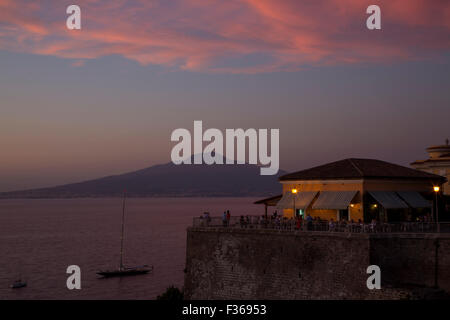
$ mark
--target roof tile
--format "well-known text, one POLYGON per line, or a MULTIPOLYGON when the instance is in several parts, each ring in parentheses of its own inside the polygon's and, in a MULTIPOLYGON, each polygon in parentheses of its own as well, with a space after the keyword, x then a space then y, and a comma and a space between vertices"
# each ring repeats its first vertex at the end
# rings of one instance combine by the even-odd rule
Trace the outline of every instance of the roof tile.
POLYGON ((383 161, 374 159, 363 159, 351 158, 338 161, 296 172, 284 175, 279 178, 280 181, 293 180, 325 180, 348 179, 375 178, 408 179, 428 179, 445 181, 445 178, 440 176, 383 161))

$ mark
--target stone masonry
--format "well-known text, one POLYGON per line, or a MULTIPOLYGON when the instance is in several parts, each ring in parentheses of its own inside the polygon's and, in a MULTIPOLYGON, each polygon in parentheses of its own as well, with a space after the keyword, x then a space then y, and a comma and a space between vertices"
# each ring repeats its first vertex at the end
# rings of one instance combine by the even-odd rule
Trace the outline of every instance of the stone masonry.
POLYGON ((370 234, 327 232, 290 232, 274 230, 228 228, 198 228, 190 227, 187 232, 186 272, 185 277, 185 298, 190 299, 406 299, 425 298, 450 291, 450 235, 422 234, 370 234), (382 290, 369 290, 366 285, 367 277, 366 268, 373 263, 381 267, 382 290))

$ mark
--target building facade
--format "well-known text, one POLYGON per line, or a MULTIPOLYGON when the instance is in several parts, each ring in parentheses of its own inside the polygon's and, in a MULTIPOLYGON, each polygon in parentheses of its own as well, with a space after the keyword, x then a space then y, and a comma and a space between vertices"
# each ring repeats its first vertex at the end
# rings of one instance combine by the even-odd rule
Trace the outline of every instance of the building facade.
POLYGON ((285 175, 280 178, 283 193, 281 198, 275 206, 287 217, 308 215, 325 220, 348 220, 369 222, 373 219, 384 222, 413 221, 422 216, 433 217, 433 191, 436 186, 440 187, 447 181, 444 177, 430 173, 413 169, 374 159, 347 159, 285 175))
POLYGON ((417 160, 411 163, 411 166, 416 169, 446 177, 447 181, 443 186, 443 194, 448 196, 450 193, 450 186, 449 182, 450 178, 450 149, 449 140, 447 139, 445 145, 438 145, 429 147, 426 149, 429 154, 429 158, 425 160, 417 160))

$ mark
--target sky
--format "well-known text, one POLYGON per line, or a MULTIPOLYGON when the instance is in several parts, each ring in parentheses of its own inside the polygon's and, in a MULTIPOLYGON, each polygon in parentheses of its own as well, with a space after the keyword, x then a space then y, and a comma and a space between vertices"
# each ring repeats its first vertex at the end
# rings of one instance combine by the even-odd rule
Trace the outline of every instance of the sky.
POLYGON ((0 192, 55 185, 85 180, 134 170, 170 161, 170 152, 175 143, 170 141, 170 133, 179 127, 193 130, 193 120, 202 120, 204 128, 280 128, 280 167, 287 171, 295 171, 349 157, 375 158, 404 165, 427 157, 425 147, 442 143, 450 136, 450 2, 443 0, 370 0, 270 1, 266 0, 102 1, 40 1, 0 0, 0 192), (71 3, 81 7, 82 30, 66 29, 66 8, 71 3), (381 7, 382 30, 366 29, 366 9, 372 3, 381 7))

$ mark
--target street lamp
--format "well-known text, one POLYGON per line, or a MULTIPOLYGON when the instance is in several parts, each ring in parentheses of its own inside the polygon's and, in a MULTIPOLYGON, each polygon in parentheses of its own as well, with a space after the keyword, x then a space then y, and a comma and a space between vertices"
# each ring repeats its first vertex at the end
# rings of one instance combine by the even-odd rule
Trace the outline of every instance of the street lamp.
POLYGON ((295 199, 295 195, 297 194, 298 190, 295 188, 294 187, 291 191, 293 195, 293 216, 294 220, 296 218, 296 214, 295 199))
POLYGON ((437 196, 440 190, 440 187, 438 186, 434 186, 433 189, 435 193, 435 198, 436 214, 437 231, 439 234, 440 232, 440 228, 438 214, 438 204, 437 200, 438 200, 437 196))

